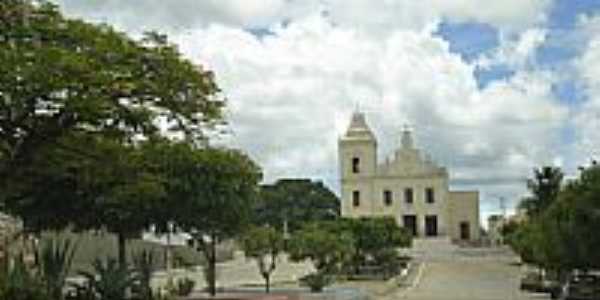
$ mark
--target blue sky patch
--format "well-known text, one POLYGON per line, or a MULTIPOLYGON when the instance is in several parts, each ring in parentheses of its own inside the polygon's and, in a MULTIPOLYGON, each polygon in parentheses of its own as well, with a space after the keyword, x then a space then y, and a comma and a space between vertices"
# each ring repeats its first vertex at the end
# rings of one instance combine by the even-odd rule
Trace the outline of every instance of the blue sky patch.
POLYGON ((544 28, 548 29, 546 40, 536 51, 536 64, 543 68, 554 69, 561 69, 574 58, 578 56, 585 45, 585 37, 578 32, 576 26, 578 19, 584 16, 591 16, 600 14, 600 1, 594 0, 556 0, 553 5, 549 15, 548 21, 544 28))
POLYGON ((465 61, 469 62, 475 59, 480 55, 489 51, 495 48, 499 45, 498 34, 498 30, 495 28, 487 24, 470 22, 466 23, 456 23, 442 22, 439 27, 436 33, 444 39, 449 42, 450 51, 461 55, 465 61))
POLYGON ((515 74, 515 70, 511 69, 506 65, 495 65, 488 68, 476 68, 474 74, 477 81, 478 87, 479 89, 483 89, 489 85, 492 81, 498 80, 507 79, 511 77, 515 74))
POLYGON ((577 56, 579 55, 586 42, 584 36, 573 30, 556 29, 547 31, 546 40, 536 49, 535 58, 535 63, 544 68, 560 68, 577 56))
POLYGON ((553 30, 568 30, 573 29, 580 15, 591 15, 600 13, 600 1, 594 0, 555 0, 555 1, 549 15, 549 22, 548 26, 553 30))
POLYGON ((570 107, 577 106, 584 101, 586 97, 584 92, 579 84, 572 80, 565 80, 557 83, 552 86, 552 91, 556 96, 560 102, 569 105, 570 107))

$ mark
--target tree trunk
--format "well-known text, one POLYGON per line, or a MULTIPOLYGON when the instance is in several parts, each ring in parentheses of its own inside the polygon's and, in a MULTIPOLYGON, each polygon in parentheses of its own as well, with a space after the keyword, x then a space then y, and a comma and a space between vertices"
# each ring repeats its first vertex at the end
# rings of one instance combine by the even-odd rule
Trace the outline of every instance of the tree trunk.
POLYGON ((215 236, 212 236, 211 239, 210 243, 210 247, 209 264, 208 269, 209 267, 209 272, 210 276, 209 281, 209 293, 212 297, 216 296, 216 240, 215 236))
POLYGON ((362 260, 361 258, 361 254, 359 250, 357 249, 356 249, 354 262, 354 275, 357 276, 359 275, 360 269, 360 265, 362 260))
POLYGON ((119 266, 122 270, 127 268, 126 249, 126 238, 124 234, 122 233, 117 233, 118 245, 118 260, 119 266))
POLYGON ((271 277, 269 273, 265 279, 266 286, 267 292, 268 293, 272 292, 271 291, 271 277))
POLYGON ((263 276, 265 280, 265 285, 266 293, 270 293, 270 274, 267 274, 263 275, 263 276))

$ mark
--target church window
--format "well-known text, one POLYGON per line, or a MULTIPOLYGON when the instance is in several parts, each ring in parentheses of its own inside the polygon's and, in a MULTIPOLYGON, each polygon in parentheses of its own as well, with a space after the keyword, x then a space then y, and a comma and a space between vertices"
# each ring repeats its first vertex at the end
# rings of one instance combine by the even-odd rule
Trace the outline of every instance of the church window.
POLYGON ((435 201, 434 193, 434 189, 432 188, 426 188, 426 202, 429 203, 434 203, 435 201))
POLYGON ((352 198, 353 206, 356 207, 360 206, 360 192, 358 190, 354 190, 352 194, 352 198))
POLYGON ((352 172, 355 173, 359 173, 360 171, 360 159, 357 157, 353 157, 352 160, 352 172))
POLYGON ((413 192, 412 188, 407 188, 404 190, 405 202, 409 204, 413 203, 413 192))
POLYGON ((391 206, 393 201, 393 196, 392 191, 388 190, 384 190, 383 195, 384 200, 384 204, 387 206, 391 206))

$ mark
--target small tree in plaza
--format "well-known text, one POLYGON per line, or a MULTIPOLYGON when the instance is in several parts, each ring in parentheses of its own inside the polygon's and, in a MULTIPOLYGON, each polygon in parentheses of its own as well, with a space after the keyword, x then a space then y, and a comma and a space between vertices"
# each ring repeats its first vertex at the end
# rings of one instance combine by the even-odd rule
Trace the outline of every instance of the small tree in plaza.
POLYGON ((174 222, 185 231, 191 233, 193 238, 192 246, 203 254, 207 262, 205 273, 208 283, 208 290, 213 297, 216 293, 216 273, 217 245, 225 240, 238 237, 250 223, 250 216, 258 188, 258 182, 261 177, 260 169, 245 155, 238 151, 208 148, 195 151, 193 157, 192 164, 185 175, 185 180, 177 187, 172 190, 181 197, 177 199, 177 206, 172 208, 174 213, 174 222))
POLYGON ((371 218, 343 219, 333 222, 320 223, 324 226, 329 227, 340 234, 345 234, 351 236, 353 241, 351 259, 349 263, 353 273, 358 275, 361 266, 365 266, 368 263, 381 267, 390 267, 397 262, 397 248, 403 248, 410 247, 412 243, 412 237, 408 231, 398 225, 395 219, 391 217, 373 217, 371 218))
POLYGON ((270 281, 272 272, 276 269, 278 257, 284 246, 284 242, 282 234, 272 227, 251 227, 245 234, 242 240, 242 247, 246 256, 256 260, 261 276, 265 279, 265 289, 268 294, 270 291, 270 281))
POLYGON ((328 229, 318 223, 306 224, 301 230, 296 232, 292 238, 290 245, 290 258, 294 261, 303 261, 309 259, 314 265, 316 272, 307 276, 305 282, 313 292, 320 292, 326 286, 333 283, 335 274, 339 273, 341 267, 344 262, 348 261, 353 245, 352 237, 346 233, 339 233, 328 229))
POLYGON ((404 229, 397 225, 396 221, 390 217, 380 217, 376 218, 364 218, 351 220, 352 223, 351 228, 355 243, 356 254, 365 258, 366 255, 372 258, 377 257, 379 252, 386 251, 386 249, 393 249, 403 247, 409 247, 412 241, 411 237, 404 229))

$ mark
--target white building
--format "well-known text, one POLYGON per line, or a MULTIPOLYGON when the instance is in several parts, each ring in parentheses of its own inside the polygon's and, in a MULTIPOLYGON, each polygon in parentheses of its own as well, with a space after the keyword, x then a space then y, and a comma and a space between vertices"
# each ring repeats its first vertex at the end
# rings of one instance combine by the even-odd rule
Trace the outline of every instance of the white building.
POLYGON ((379 162, 377 156, 377 140, 367 124, 363 113, 354 113, 348 130, 338 142, 341 175, 342 217, 393 216, 401 226, 408 228, 417 237, 447 236, 454 240, 478 240, 480 232, 479 219, 479 193, 475 191, 449 191, 448 174, 446 169, 437 165, 414 146, 410 130, 406 129, 402 133, 400 149, 396 150, 392 159, 379 162))

